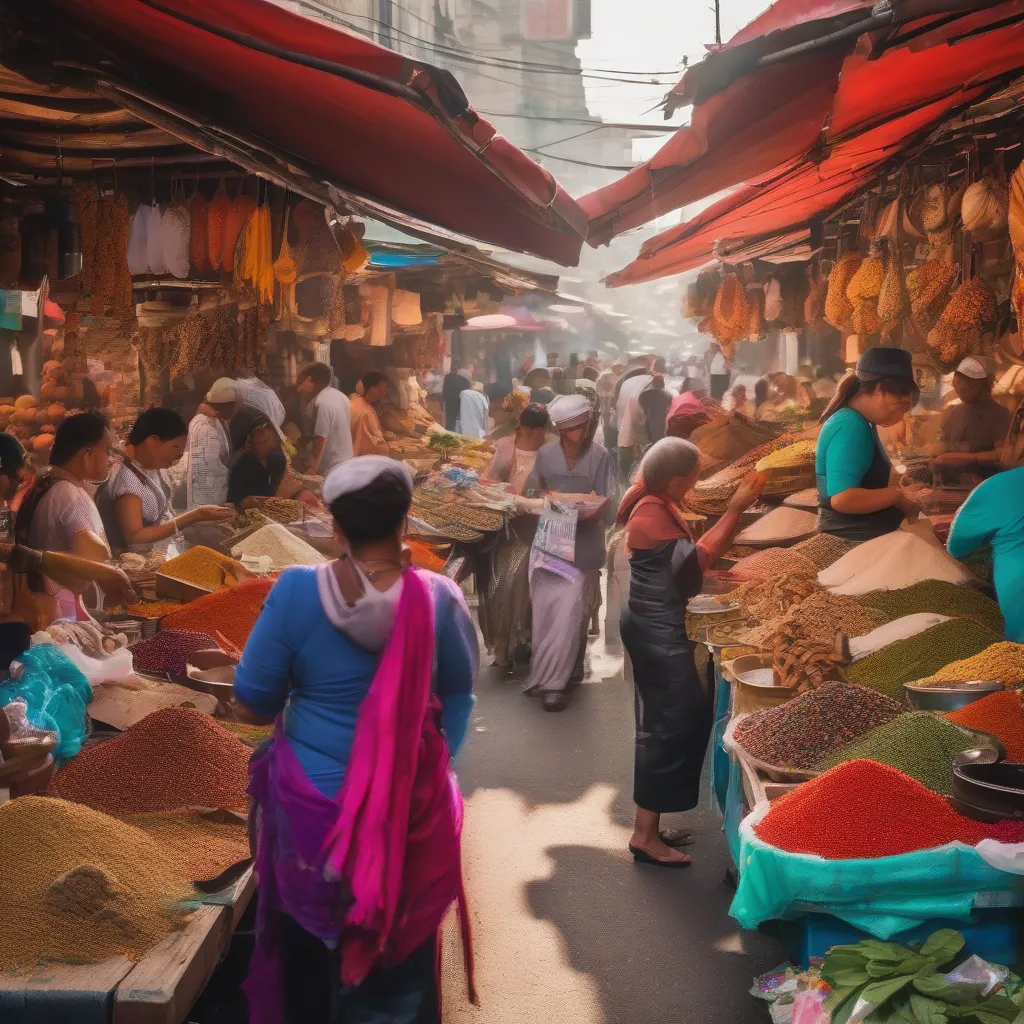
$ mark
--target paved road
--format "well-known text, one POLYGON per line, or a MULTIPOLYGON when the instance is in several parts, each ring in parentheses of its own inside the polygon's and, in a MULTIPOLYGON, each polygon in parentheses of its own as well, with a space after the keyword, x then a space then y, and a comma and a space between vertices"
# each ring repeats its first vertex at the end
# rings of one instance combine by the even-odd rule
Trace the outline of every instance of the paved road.
POLYGON ((631 826, 632 697, 621 676, 621 659, 605 654, 603 640, 592 644, 592 679, 575 693, 570 707, 562 714, 544 713, 537 700, 522 695, 520 683, 490 669, 482 672, 474 721, 458 766, 467 806, 463 853, 475 940, 480 1007, 467 1004, 451 941, 447 948, 445 1024, 684 1024, 715 1021, 743 1024, 767 1021, 767 1012, 747 994, 752 977, 785 959, 777 943, 763 935, 741 931, 727 914, 731 893, 722 878, 730 863, 717 814, 704 807, 678 818, 696 835, 691 869, 672 871, 634 865, 625 848, 631 826))

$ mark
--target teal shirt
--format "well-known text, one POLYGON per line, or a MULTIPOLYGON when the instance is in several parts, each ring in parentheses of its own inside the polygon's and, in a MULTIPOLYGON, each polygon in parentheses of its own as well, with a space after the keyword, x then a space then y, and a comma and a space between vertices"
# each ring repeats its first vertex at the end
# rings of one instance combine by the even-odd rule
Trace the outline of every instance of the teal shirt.
POLYGON ((1006 637, 1013 642, 1024 643, 1024 467, 996 474, 975 488, 954 518, 947 541, 947 550, 954 557, 962 559, 986 544, 991 544, 993 556, 993 580, 999 604, 1004 617, 1006 637))
POLYGON ((878 445, 876 432, 872 425, 856 411, 848 407, 839 410, 824 423, 819 434, 816 450, 816 469, 817 485, 820 499, 831 498, 846 490, 860 486, 873 461, 878 445))

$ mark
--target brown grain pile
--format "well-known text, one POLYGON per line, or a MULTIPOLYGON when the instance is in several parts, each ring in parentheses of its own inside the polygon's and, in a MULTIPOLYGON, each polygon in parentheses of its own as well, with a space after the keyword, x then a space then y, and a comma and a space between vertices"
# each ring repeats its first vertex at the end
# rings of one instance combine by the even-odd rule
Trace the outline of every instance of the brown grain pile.
POLYGON ((126 819, 130 824, 140 829, 164 848, 170 861, 182 876, 193 881, 204 881, 216 878, 234 864, 250 858, 248 831, 244 823, 195 814, 142 814, 126 819))
POLYGON ((839 632, 849 636, 860 636, 885 623, 888 619, 883 612, 862 605, 854 599, 822 590, 818 590, 792 608, 784 615, 763 623, 745 635, 744 642, 773 651, 778 645, 781 633, 798 633, 810 640, 833 645, 839 632))
POLYGON ((790 549, 775 547, 770 547, 736 561, 731 570, 733 574, 750 578, 768 578, 780 575, 796 575, 809 579, 815 579, 819 570, 816 564, 802 552, 798 552, 795 547, 790 549))
POLYGON ((4 866, 4 906, 0 918, 0 970, 9 971, 28 970, 45 961, 96 962, 119 953, 135 961, 180 923, 182 915, 172 905, 194 894, 191 886, 157 841, 137 828, 77 804, 41 797, 22 797, 0 806, 0 859, 4 866))
POLYGON ((722 597, 722 603, 739 603, 744 615, 763 622, 782 616, 793 607, 821 589, 814 581, 803 576, 783 574, 772 578, 751 580, 722 597))
POLYGON ((819 533, 812 537, 798 543, 793 546, 792 550, 799 553, 812 561, 819 570, 825 569, 852 550, 855 545, 851 542, 829 534, 819 533))
POLYGON ((219 726, 214 720, 196 709, 167 708, 149 715, 116 738, 87 749, 62 768, 51 783, 51 794, 118 816, 151 812, 166 812, 196 807, 247 810, 248 764, 252 749, 219 726))

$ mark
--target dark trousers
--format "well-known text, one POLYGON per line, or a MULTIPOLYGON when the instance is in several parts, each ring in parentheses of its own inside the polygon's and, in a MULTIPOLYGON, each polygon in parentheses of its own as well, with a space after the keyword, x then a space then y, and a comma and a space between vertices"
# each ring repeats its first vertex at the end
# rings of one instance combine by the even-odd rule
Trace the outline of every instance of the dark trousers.
POLYGON ((321 940, 305 931, 291 916, 282 915, 282 953, 284 960, 286 1011, 286 1024, 440 1024, 437 984, 437 939, 428 940, 401 963, 391 968, 376 967, 360 986, 347 990, 341 988, 338 950, 330 950, 321 940))
POLYGON ((622 479, 628 483, 630 479, 630 475, 635 459, 635 446, 618 447, 619 468, 621 473, 622 479))
POLYGON ((720 402, 728 390, 730 379, 730 374, 712 374, 710 377, 710 394, 713 399, 720 402))

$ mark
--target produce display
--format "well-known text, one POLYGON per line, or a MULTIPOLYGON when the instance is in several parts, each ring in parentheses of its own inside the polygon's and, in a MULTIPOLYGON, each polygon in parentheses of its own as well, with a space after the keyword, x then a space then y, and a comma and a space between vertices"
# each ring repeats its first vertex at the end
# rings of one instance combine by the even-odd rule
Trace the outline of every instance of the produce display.
POLYGON ((738 603, 746 615, 762 621, 783 615, 794 605, 798 604, 819 589, 813 581, 795 574, 786 574, 771 578, 751 580, 716 600, 723 605, 732 605, 738 603))
POLYGON ((733 739, 755 758, 776 767, 810 771, 820 769, 825 758, 835 750, 904 713, 904 706, 870 689, 834 680, 800 695, 781 705, 751 714, 738 722, 733 734, 733 739))
POLYGON ((836 678, 843 658, 835 645, 805 636, 796 624, 791 622, 782 627, 778 641, 773 653, 773 672, 780 685, 802 690, 808 687, 818 687, 836 678))
POLYGON ((293 565, 314 565, 326 562, 326 557, 300 538, 291 533, 286 527, 278 523, 269 523, 249 535, 230 549, 235 559, 268 557, 272 570, 280 570, 293 565))
POLYGON ((152 713, 168 707, 184 707, 193 708, 212 716, 218 710, 218 703, 215 697, 172 682, 158 681, 137 676, 126 682, 93 684, 93 699, 87 707, 88 716, 95 722, 100 722, 122 730, 134 725, 152 713))
POLYGON ((945 718, 964 728, 990 733, 1002 741, 1006 749, 1007 759, 1014 762, 1024 762, 1024 707, 1021 693, 1017 691, 1002 690, 977 700, 954 712, 947 713, 945 718))
POLYGON ((813 536, 794 545, 791 550, 803 556, 811 561, 819 571, 826 569, 854 548, 853 543, 832 535, 823 533, 818 533, 813 536))
POLYGON ((178 867, 189 880, 198 882, 216 878, 233 865, 250 858, 248 830, 244 822, 222 821, 209 814, 152 814, 131 815, 128 822, 148 835, 173 855, 178 867))
POLYGON ((791 609, 782 617, 765 621, 747 633, 745 639, 747 643, 772 650, 779 646, 779 633, 791 623, 803 637, 823 643, 834 649, 838 634, 857 635, 871 631, 885 622, 885 615, 878 610, 866 608, 853 599, 818 589, 791 609))
POLYGON ((947 683, 972 680, 1001 681, 1009 685, 1024 682, 1024 645, 1008 642, 994 644, 975 656, 949 663, 927 677, 913 681, 920 686, 940 686, 947 683))
POLYGON ((85 750, 58 772, 50 786, 50 794, 117 816, 195 808, 221 808, 243 812, 248 808, 248 764, 252 749, 220 727, 214 720, 196 709, 173 707, 155 712, 113 739, 85 750))
POLYGON ((304 519, 304 507, 301 502, 291 499, 273 497, 261 501, 258 510, 263 516, 273 521, 287 525, 294 522, 304 519))
POLYGON ((758 472, 781 469, 799 469, 813 463, 815 459, 816 445, 816 440, 801 440, 772 452, 757 461, 755 467, 758 472))
POLYGON ((807 511, 785 507, 777 507, 740 532, 736 538, 737 543, 746 545, 759 544, 781 544, 805 537, 816 529, 818 516, 807 511))
POLYGON ((253 628, 272 585, 273 581, 269 579, 252 579, 245 580, 233 587, 221 589, 191 602, 162 619, 162 629, 202 632, 206 631, 215 638, 222 649, 226 643, 240 652, 253 628))
POLYGON ((922 612, 904 616, 890 622, 884 612, 861 604, 861 608, 880 617, 883 624, 867 632, 849 638, 848 644, 851 660, 859 660, 882 649, 890 644, 913 636, 942 622, 947 621, 951 617, 929 612, 922 612))
POLYGON ((164 628, 150 639, 141 641, 130 648, 136 670, 155 674, 184 674, 189 656, 197 651, 215 649, 218 645, 213 637, 205 633, 168 628, 164 628))
POLYGON ((205 546, 196 546, 165 562, 160 571, 164 575, 209 590, 216 589, 226 581, 236 580, 245 574, 243 567, 235 560, 205 546))
POLYGON ((948 796, 952 793, 953 761, 957 753, 982 745, 975 735, 929 711, 907 712, 874 729, 862 737, 834 751, 823 759, 823 765, 827 768, 846 762, 864 759, 886 764, 915 779, 933 792, 948 796))
POLYGON ((790 548, 769 547, 746 556, 737 561, 732 568, 732 573, 738 577, 757 578, 767 578, 780 575, 798 576, 812 580, 816 579, 819 570, 815 562, 794 547, 790 548))
POLYGON ((856 598, 861 604, 881 610, 892 620, 918 613, 938 613, 951 617, 971 619, 995 633, 1002 633, 1004 627, 1002 615, 996 602, 972 587, 961 586, 943 581, 928 579, 901 589, 871 591, 856 598))

